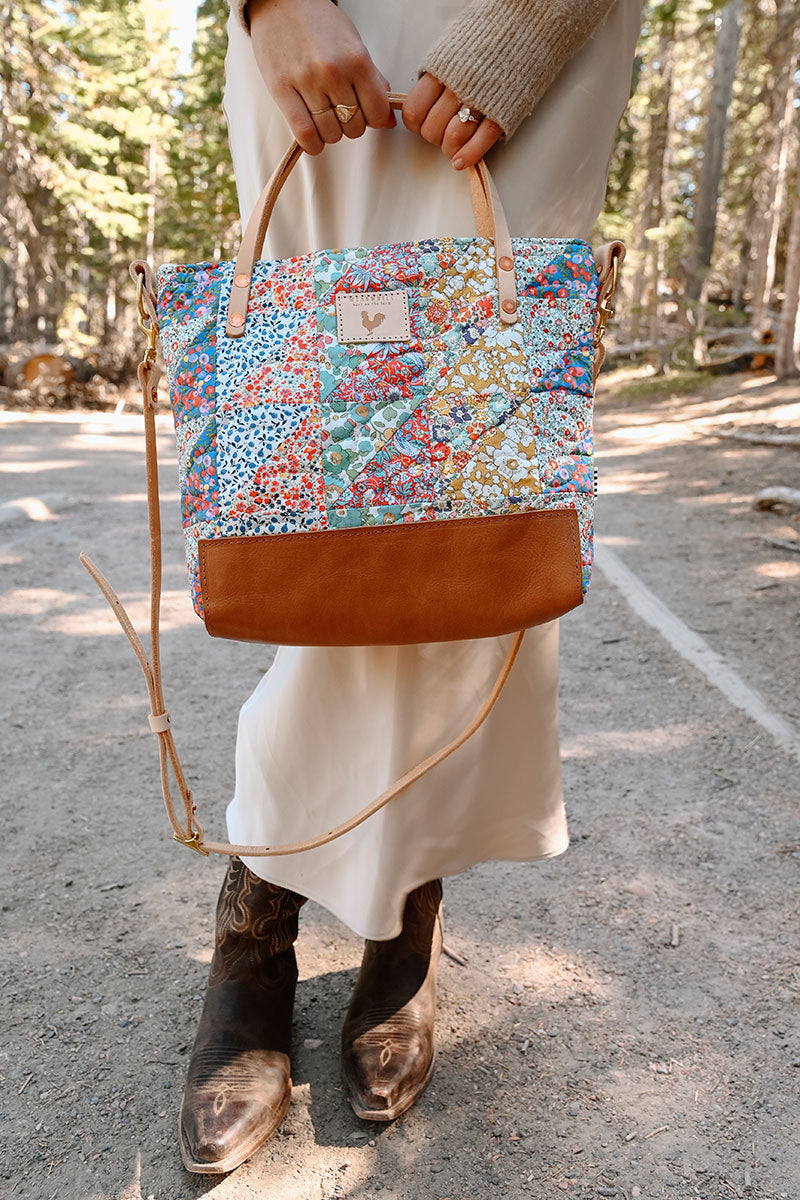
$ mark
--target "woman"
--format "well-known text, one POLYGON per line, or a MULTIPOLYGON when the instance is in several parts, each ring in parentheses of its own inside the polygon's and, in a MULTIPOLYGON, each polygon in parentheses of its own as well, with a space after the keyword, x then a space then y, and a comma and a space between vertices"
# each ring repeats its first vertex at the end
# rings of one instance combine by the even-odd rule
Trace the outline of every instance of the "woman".
MULTIPOLYGON (((475 233, 464 168, 487 154, 514 235, 588 237, 602 203, 616 126, 627 101, 641 0, 341 0, 251 0, 232 7, 224 105, 244 222, 291 134, 307 152, 281 194, 269 228, 266 256, 286 257, 316 249, 475 233), (386 98, 390 87, 409 90, 399 127, 386 98)), ((561 853, 569 843, 561 791, 557 720, 557 623, 532 630, 501 698, 484 726, 460 751, 362 826, 326 847, 292 857, 232 860, 219 899, 215 953, 181 1113, 181 1150, 190 1171, 222 1173, 244 1161, 278 1126, 290 1101, 290 1050, 298 912, 307 896, 318 900, 367 940, 361 970, 343 1030, 341 1067, 354 1112, 365 1119, 391 1120, 412 1105, 433 1068, 436 967, 441 945, 441 877, 488 859, 537 859, 561 853)), ((236 792, 228 811, 229 837, 243 844, 299 840, 345 819, 460 730, 486 695, 508 649, 507 638, 466 643, 334 649, 284 648, 240 713, 236 792)))

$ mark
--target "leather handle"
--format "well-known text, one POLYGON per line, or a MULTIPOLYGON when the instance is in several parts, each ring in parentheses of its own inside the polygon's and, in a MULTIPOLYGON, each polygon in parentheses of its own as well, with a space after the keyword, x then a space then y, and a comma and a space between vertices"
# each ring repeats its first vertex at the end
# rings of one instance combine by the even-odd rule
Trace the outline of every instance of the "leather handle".
MULTIPOLYGON (((254 266, 261 254, 270 219, 279 195, 291 172, 304 152, 296 141, 290 146, 260 194, 245 230, 236 260, 228 307, 225 333, 231 337, 240 337, 246 332, 247 310, 254 266)), ((472 202, 478 235, 494 242, 500 318, 505 324, 514 324, 518 318, 517 288, 512 244, 504 211, 494 181, 482 158, 476 165, 467 168, 472 202)), ((388 93, 391 108, 400 109, 406 97, 402 93, 388 93)))

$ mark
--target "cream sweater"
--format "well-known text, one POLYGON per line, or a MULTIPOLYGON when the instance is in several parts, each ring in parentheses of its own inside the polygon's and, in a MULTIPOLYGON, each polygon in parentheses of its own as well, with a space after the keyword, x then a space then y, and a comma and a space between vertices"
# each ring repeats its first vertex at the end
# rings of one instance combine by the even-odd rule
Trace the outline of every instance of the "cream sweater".
MULTIPOLYGON (((427 54, 419 73, 428 72, 453 91, 460 101, 494 120, 509 138, 535 107, 567 62, 574 56, 614 4, 616 0, 471 0, 427 54)), ((247 29, 247 0, 229 0, 247 29)))

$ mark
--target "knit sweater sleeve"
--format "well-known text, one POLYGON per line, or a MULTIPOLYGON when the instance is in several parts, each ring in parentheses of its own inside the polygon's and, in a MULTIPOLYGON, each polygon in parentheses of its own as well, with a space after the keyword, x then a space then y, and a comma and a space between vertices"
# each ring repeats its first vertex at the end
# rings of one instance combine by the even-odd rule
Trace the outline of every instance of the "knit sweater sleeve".
POLYGON ((452 90, 461 101, 495 121, 509 138, 533 110, 567 62, 573 57, 610 10, 615 0, 472 0, 445 29, 426 57, 421 68, 452 90))

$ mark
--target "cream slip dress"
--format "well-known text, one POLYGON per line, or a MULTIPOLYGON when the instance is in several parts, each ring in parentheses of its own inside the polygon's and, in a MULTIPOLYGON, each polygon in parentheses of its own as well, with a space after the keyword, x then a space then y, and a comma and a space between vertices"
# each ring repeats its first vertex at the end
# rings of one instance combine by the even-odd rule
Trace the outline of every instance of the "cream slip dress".
MULTIPOLYGON (((456 735, 484 700, 508 651, 509 637, 474 641, 393 647, 319 648, 283 647, 240 713, 236 754, 236 786, 226 814, 233 843, 272 844, 309 838, 348 818, 410 768, 456 735)), ((319 902, 363 937, 381 941, 399 934, 405 895, 419 884, 487 860, 533 860, 563 853, 569 841, 562 795, 557 712, 558 624, 530 629, 504 691, 483 727, 457 752, 354 831, 325 847, 286 857, 244 859, 254 873, 319 902)), ((602 205, 616 128, 627 102, 641 13, 640 0, 620 0, 508 144, 496 147, 488 157, 513 235, 588 237, 602 205)), ((441 153, 399 125, 340 142, 314 158, 304 155, 283 190, 270 223, 264 257, 287 257, 313 250, 447 236, 475 236, 467 179, 453 170, 441 153)), ((230 20, 224 101, 243 223, 292 137, 259 72, 248 35, 233 16, 230 20)), ((380 69, 396 91, 410 90, 426 52, 467 0, 341 0, 380 69)))

